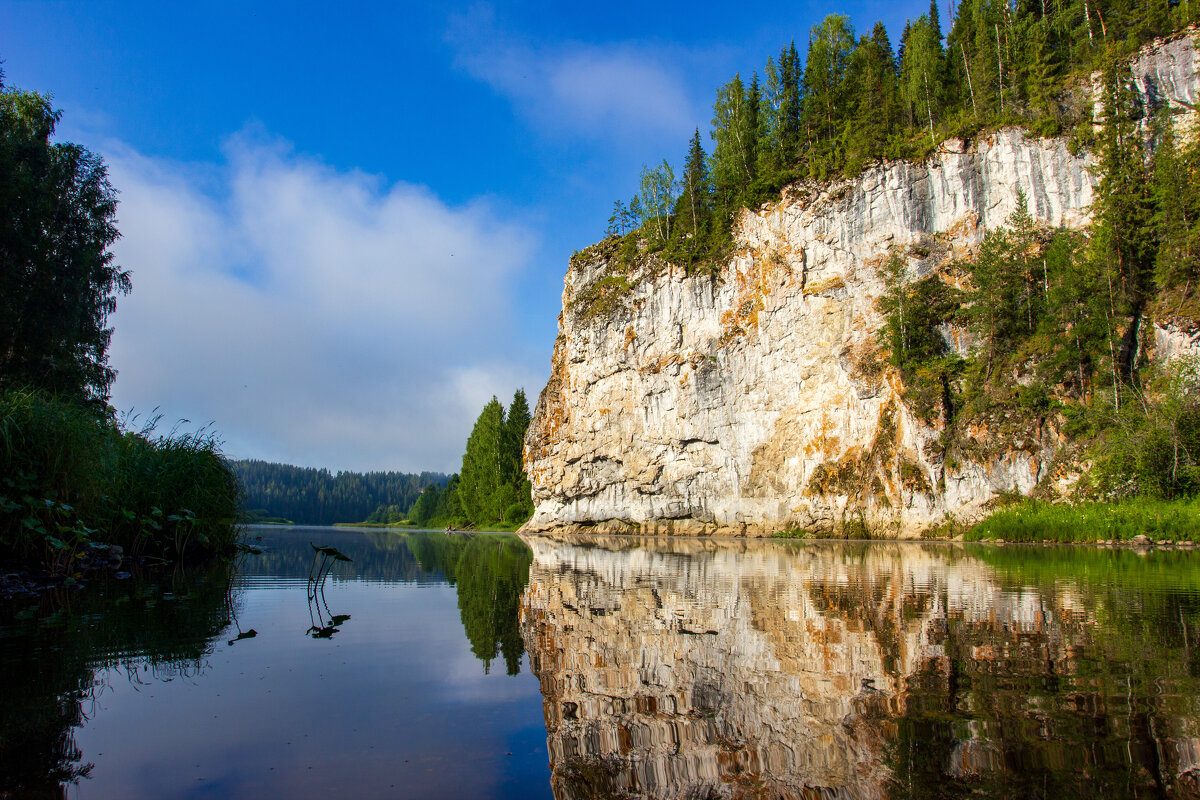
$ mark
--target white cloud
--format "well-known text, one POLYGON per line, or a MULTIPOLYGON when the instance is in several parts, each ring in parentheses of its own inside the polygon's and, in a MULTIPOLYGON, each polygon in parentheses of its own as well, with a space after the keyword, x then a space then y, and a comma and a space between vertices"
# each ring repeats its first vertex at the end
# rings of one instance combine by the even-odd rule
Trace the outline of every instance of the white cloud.
POLYGON ((111 400, 118 409, 160 410, 168 424, 179 418, 214 423, 230 454, 349 469, 455 470, 474 417, 493 392, 506 401, 519 385, 534 399, 545 376, 511 347, 514 308, 510 288, 533 254, 534 235, 481 202, 449 207, 424 187, 385 183, 376 176, 336 170, 291 152, 286 145, 244 133, 227 143, 227 164, 204 168, 147 158, 120 144, 105 149, 112 182, 120 190, 118 263, 133 271, 133 293, 119 301, 110 360, 119 373, 111 400))
POLYGON ((667 63, 663 49, 645 47, 632 43, 605 45, 572 43, 538 46, 522 41, 497 27, 491 7, 480 5, 451 19, 446 40, 455 48, 457 65, 510 99, 522 113, 530 117, 541 130, 573 133, 592 139, 622 138, 639 142, 647 136, 681 139, 691 133, 697 119, 686 89, 686 83, 678 68, 667 63))

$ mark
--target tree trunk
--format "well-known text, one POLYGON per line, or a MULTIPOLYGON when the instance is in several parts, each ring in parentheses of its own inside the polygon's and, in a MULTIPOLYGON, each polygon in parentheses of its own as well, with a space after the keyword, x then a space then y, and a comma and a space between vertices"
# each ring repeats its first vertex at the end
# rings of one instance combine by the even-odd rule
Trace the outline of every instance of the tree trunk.
POLYGON ((963 56, 965 69, 971 98, 973 112, 974 116, 978 117, 978 113, 973 85, 970 73, 969 62, 965 48, 960 40, 960 50, 963 56))

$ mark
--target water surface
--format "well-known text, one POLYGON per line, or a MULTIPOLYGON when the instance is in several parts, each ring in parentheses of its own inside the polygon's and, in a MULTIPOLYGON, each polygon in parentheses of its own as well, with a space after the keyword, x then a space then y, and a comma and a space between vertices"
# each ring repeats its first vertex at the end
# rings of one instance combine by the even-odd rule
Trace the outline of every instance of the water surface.
POLYGON ((265 554, 245 558, 226 595, 219 574, 169 576, 135 586, 119 582, 66 596, 48 619, 10 620, 0 641, 0 667, 8 695, 0 698, 4 740, 0 755, 0 787, 44 788, 71 770, 88 774, 65 792, 70 798, 273 797, 550 797, 546 744, 537 683, 524 666, 515 610, 528 573, 529 551, 512 535, 450 539, 446 535, 259 528, 265 554), (309 542, 336 547, 353 560, 337 565, 312 603, 306 585, 314 554, 309 542), (23 721, 36 714, 49 718, 39 731, 38 756, 57 756, 57 773, 29 764, 23 721), (57 717, 56 708, 77 708, 57 717))
POLYGON ((228 569, 109 581, 24 604, 0 603, 0 797, 558 797, 839 797, 1200 797, 1200 555, 1186 552, 900 543, 817 543, 441 534, 258 528, 265 554, 246 558, 231 581, 228 569), (312 543, 333 546, 348 555, 314 591, 312 543))

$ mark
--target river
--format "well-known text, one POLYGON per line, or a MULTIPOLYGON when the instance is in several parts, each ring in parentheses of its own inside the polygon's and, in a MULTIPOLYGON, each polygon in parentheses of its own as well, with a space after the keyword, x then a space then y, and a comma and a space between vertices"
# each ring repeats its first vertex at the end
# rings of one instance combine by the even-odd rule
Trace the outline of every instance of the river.
POLYGON ((1200 797, 1200 553, 1072 547, 540 536, 260 527, 247 532, 264 553, 203 571, 96 578, 86 587, 0 603, 0 798, 348 797, 655 798, 1200 797))

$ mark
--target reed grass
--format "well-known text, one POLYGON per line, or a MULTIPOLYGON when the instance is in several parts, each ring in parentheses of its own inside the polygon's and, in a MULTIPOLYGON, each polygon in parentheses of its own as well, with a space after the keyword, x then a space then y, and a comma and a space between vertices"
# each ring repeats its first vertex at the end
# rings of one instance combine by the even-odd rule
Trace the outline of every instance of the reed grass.
POLYGON ((1140 534, 1159 540, 1200 542, 1200 498, 1165 500, 1146 498, 1135 498, 1112 503, 1092 502, 1072 504, 1055 504, 1026 500, 997 511, 965 532, 964 539, 974 541, 1003 539, 1012 542, 1090 542, 1102 540, 1126 541, 1140 534))
POLYGON ((184 561, 228 551, 234 544, 240 487, 210 432, 156 434, 156 418, 136 432, 117 422, 108 410, 101 411, 30 391, 10 390, 0 395, 0 559, 29 563, 39 562, 56 571, 73 571, 91 552, 118 544, 128 556, 184 561))

